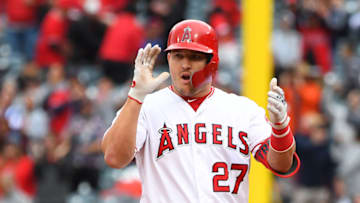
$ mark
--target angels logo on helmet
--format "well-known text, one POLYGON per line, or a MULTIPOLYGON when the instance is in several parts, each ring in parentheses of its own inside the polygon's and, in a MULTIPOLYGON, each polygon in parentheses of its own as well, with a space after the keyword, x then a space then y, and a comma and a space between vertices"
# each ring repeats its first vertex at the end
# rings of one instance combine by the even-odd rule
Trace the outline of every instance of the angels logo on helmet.
POLYGON ((191 35, 191 29, 190 27, 186 27, 185 29, 184 27, 184 32, 181 42, 192 42, 191 35))

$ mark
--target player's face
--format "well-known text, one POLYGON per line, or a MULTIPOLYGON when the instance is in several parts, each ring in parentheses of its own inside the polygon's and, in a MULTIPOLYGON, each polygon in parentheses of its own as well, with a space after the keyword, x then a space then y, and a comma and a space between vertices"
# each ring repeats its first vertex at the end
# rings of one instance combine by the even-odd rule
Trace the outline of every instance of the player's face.
POLYGON ((187 50, 174 50, 169 52, 167 56, 169 64, 172 81, 173 86, 176 93, 183 96, 194 97, 199 97, 204 96, 210 91, 211 85, 211 81, 205 83, 199 87, 194 87, 191 79, 193 74, 201 70, 206 66, 207 62, 207 55, 203 53, 195 51, 187 50))

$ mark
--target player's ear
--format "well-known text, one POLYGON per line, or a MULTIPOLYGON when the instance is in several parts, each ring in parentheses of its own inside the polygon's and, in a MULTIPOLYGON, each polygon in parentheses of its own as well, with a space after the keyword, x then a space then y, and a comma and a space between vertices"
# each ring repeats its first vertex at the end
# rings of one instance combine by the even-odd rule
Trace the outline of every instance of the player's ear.
POLYGON ((172 51, 168 51, 167 54, 167 59, 169 62, 170 56, 170 52, 172 51))

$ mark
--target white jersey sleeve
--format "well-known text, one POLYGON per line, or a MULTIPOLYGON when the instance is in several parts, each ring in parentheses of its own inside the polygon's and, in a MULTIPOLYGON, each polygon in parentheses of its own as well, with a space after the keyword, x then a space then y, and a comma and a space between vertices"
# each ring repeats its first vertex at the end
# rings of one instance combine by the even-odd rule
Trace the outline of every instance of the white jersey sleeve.
POLYGON ((262 107, 259 106, 254 102, 252 114, 250 118, 249 131, 249 136, 251 139, 249 143, 250 151, 255 155, 258 149, 260 143, 270 136, 271 134, 271 126, 268 122, 266 118, 265 111, 262 107))

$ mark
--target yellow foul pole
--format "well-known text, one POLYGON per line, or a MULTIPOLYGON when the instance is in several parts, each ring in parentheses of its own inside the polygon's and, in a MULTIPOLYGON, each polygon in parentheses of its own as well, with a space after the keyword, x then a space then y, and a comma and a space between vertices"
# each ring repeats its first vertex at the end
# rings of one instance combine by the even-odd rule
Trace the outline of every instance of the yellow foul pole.
MULTIPOLYGON (((264 0, 260 1, 248 0, 243 0, 243 31, 244 53, 244 73, 242 81, 243 81, 243 95, 248 97, 264 108, 266 108, 266 104, 267 92, 269 88, 269 82, 273 74, 273 69, 270 40, 271 42, 271 36, 273 12, 273 0, 264 0)), ((270 203, 271 199, 272 185, 272 175, 264 166, 256 161, 252 158, 251 162, 250 177, 250 203, 270 203)))

